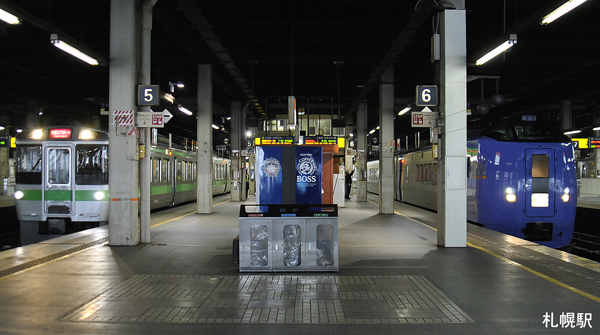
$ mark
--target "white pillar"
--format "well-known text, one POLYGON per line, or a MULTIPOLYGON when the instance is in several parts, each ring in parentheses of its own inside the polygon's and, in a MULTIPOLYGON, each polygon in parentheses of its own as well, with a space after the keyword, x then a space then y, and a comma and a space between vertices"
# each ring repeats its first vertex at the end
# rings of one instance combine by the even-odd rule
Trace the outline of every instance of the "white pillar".
POLYGON ((212 131, 213 93, 212 66, 203 64, 198 66, 198 77, 197 104, 198 108, 197 121, 198 156, 197 177, 198 175, 197 186, 197 213, 212 213, 212 131))
POLYGON ((389 67, 384 73, 381 78, 380 89, 380 139, 379 180, 379 214, 394 214, 394 190, 393 147, 391 144, 394 140, 394 67, 389 67))
MULTIPOLYGON (((111 115, 109 122, 109 168, 110 172, 109 179, 110 200, 109 211, 109 245, 136 245, 139 241, 138 198, 138 154, 137 137, 130 127, 118 126, 111 115)), ((136 100, 136 90, 138 63, 138 46, 136 0, 111 0, 110 58, 109 81, 109 105, 111 113, 118 111, 131 111, 134 116, 137 111, 136 100)))
POLYGON ((446 10, 439 15, 441 19, 440 26, 442 31, 441 38, 440 87, 440 120, 441 126, 440 163, 438 169, 439 182, 438 187, 438 245, 446 247, 466 247, 466 117, 466 29, 465 10, 446 10))
POLYGON ((242 179, 241 166, 242 162, 241 151, 241 141, 244 135, 243 123, 242 121, 241 102, 232 102, 230 111, 231 115, 231 150, 232 154, 231 157, 232 181, 233 183, 231 193, 231 201, 241 201, 243 188, 242 183, 242 179))
POLYGON ((367 127, 367 103, 360 103, 357 113, 357 132, 356 136, 357 146, 357 153, 358 157, 357 162, 357 176, 355 176, 357 180, 357 201, 362 202, 367 201, 367 182, 366 178, 367 174, 367 136, 368 132, 367 127))
MULTIPOLYGON (((140 223, 141 227, 140 232, 140 238, 142 243, 151 243, 151 238, 150 232, 151 218, 150 209, 151 205, 150 201, 151 193, 151 177, 152 179, 150 153, 152 128, 142 128, 144 134, 142 139, 146 149, 146 156, 140 160, 140 223)), ((141 26, 141 48, 140 61, 141 65, 140 74, 141 75, 139 83, 142 85, 149 85, 151 82, 151 41, 152 19, 152 9, 157 0, 144 0, 142 7, 141 26)), ((141 107, 140 110, 150 113, 150 107, 141 107)))

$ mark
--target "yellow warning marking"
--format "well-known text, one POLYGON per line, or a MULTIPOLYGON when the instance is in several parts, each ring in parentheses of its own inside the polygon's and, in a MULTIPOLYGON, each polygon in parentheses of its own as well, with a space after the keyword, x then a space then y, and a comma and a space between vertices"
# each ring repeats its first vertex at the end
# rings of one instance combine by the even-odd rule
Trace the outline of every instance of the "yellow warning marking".
MULTIPOLYGON (((597 302, 600 302, 600 298, 569 285, 532 269, 521 264, 513 261, 503 256, 497 254, 483 247, 467 242, 467 246, 475 248, 495 257, 506 262, 510 264, 518 267, 531 273, 548 281, 571 291, 585 297, 597 302)), ((394 211, 395 214, 400 215, 412 221, 420 224, 433 230, 437 232, 437 229, 429 226, 425 224, 406 216, 402 214, 397 211, 394 211)))
MULTIPOLYGON (((153 228, 170 222, 175 221, 193 214, 195 214, 198 212, 196 211, 189 213, 160 223, 153 225, 149 228, 153 228)), ((212 207, 215 207, 222 204, 229 202, 231 200, 227 200, 213 205, 212 207)))

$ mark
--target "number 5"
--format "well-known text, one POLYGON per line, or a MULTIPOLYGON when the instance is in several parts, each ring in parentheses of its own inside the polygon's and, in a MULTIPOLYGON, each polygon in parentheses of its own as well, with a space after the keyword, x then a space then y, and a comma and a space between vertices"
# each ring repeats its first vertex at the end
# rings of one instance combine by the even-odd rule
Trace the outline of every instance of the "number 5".
POLYGON ((151 88, 148 88, 144 90, 144 101, 149 102, 153 101, 153 97, 152 90, 151 88))

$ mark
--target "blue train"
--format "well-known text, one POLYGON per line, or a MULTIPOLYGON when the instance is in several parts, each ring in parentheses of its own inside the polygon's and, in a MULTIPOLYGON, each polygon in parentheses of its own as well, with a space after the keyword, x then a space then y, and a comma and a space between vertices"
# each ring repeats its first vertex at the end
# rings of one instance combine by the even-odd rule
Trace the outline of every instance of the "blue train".
MULTIPOLYGON (((467 217, 469 221, 500 232, 554 248, 568 247, 572 240, 577 204, 577 183, 574 147, 570 139, 535 116, 527 115, 517 119, 507 119, 497 123, 470 137, 467 143, 467 217)), ((395 196, 397 200, 433 210, 437 210, 438 162, 433 156, 431 147, 424 150, 401 154, 395 157, 396 189, 395 196)), ((368 162, 367 191, 378 194, 379 172, 379 161, 368 162)))

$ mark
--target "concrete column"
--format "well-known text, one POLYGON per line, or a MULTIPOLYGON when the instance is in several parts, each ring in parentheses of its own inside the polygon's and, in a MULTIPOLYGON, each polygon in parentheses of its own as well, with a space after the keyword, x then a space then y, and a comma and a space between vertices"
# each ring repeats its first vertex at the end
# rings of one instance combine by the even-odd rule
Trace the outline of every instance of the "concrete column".
POLYGON ((446 10, 440 14, 441 40, 440 85, 440 115, 441 137, 438 174, 438 245, 446 247, 466 247, 466 97, 466 23, 464 10, 446 10))
MULTIPOLYGON (((140 159, 140 221, 141 226, 140 233, 140 238, 142 243, 151 243, 151 237, 150 233, 151 217, 150 210, 151 204, 150 200, 151 194, 151 177, 152 179, 150 152, 152 128, 141 128, 142 132, 140 133, 141 141, 145 146, 146 150, 146 156, 140 159)), ((141 28, 140 77, 139 83, 142 85, 147 85, 151 84, 151 41, 152 19, 152 9, 157 0, 143 0, 141 15, 141 28)), ((147 112, 151 111, 149 106, 140 107, 140 111, 147 112)))
POLYGON ((243 189, 241 167, 243 157, 241 155, 241 140, 245 137, 242 119, 241 103, 239 102, 232 102, 231 105, 231 149, 232 155, 231 159, 232 179, 233 184, 231 192, 231 201, 242 201, 242 193, 243 189))
POLYGON ((109 167, 110 171, 109 182, 110 195, 109 216, 109 245, 136 245, 139 241, 138 198, 138 144, 136 132, 132 132, 133 127, 119 125, 115 120, 114 116, 115 111, 130 111, 135 115, 137 111, 136 100, 136 90, 138 63, 137 0, 111 0, 110 60, 109 79, 109 104, 111 115, 109 125, 109 167))
POLYGON ((394 67, 389 67, 381 77, 380 90, 380 149, 379 153, 380 157, 379 162, 379 214, 394 214, 394 180, 393 157, 394 153, 392 143, 394 140, 394 67))
POLYGON ((197 174, 198 178, 197 185, 197 213, 212 213, 212 149, 213 145, 212 140, 213 88, 212 69, 212 65, 203 64, 198 66, 198 83, 197 104, 198 108, 197 121, 198 159, 197 174))
POLYGON ((358 175, 356 176, 357 180, 357 201, 362 202, 367 201, 367 136, 368 132, 367 127, 367 103, 361 103, 357 112, 357 132, 356 136, 357 152, 358 157, 357 162, 357 171, 358 175))

